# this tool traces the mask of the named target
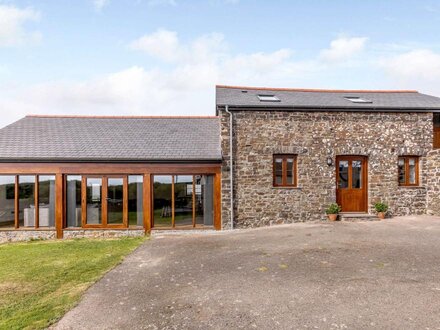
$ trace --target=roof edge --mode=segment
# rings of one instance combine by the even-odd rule
[[[185,116],[137,116],[136,115],[130,116],[122,116],[100,115],[45,115],[33,114],[29,114],[24,117],[29,118],[74,118],[97,119],[218,119],[218,116],[193,116],[189,115]]]
[[[112,159],[104,158],[75,158],[77,159],[69,158],[5,158],[0,158],[0,163],[114,163],[122,163],[120,164],[129,163],[143,163],[141,164],[150,163],[159,163],[163,164],[167,163],[178,164],[185,164],[208,163],[216,164],[222,162],[221,158],[181,159],[126,159],[116,158]]]
[[[258,90],[277,91],[281,91],[304,92],[313,92],[344,93],[420,93],[416,90],[354,90],[332,89],[317,89],[295,88],[277,88],[263,87],[241,86],[220,85],[216,85],[216,88],[234,89],[251,90]]]

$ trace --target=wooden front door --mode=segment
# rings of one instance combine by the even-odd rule
[[[367,212],[367,158],[362,156],[338,156],[336,159],[336,182],[337,186],[336,188],[337,202],[342,208],[342,212]]]

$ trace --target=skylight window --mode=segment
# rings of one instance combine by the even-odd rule
[[[280,102],[280,100],[277,96],[268,94],[259,94],[258,97],[261,102]]]
[[[344,98],[354,103],[372,103],[372,101],[370,100],[359,97],[351,96],[345,96]]]

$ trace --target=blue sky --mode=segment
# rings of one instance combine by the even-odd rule
[[[311,0],[307,1],[207,0],[203,1],[165,0],[142,0],[14,1],[0,0],[0,120],[1,127],[27,114],[166,115],[212,115],[214,111],[215,84],[287,87],[365,89],[414,89],[440,96],[440,1],[373,1]]]

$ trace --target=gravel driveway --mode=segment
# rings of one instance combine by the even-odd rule
[[[54,328],[61,329],[216,329],[258,328],[267,329],[440,329],[440,217],[417,216],[370,222],[305,223],[250,230],[209,234],[157,235],[143,245],[87,292],[79,305],[67,314]]]

